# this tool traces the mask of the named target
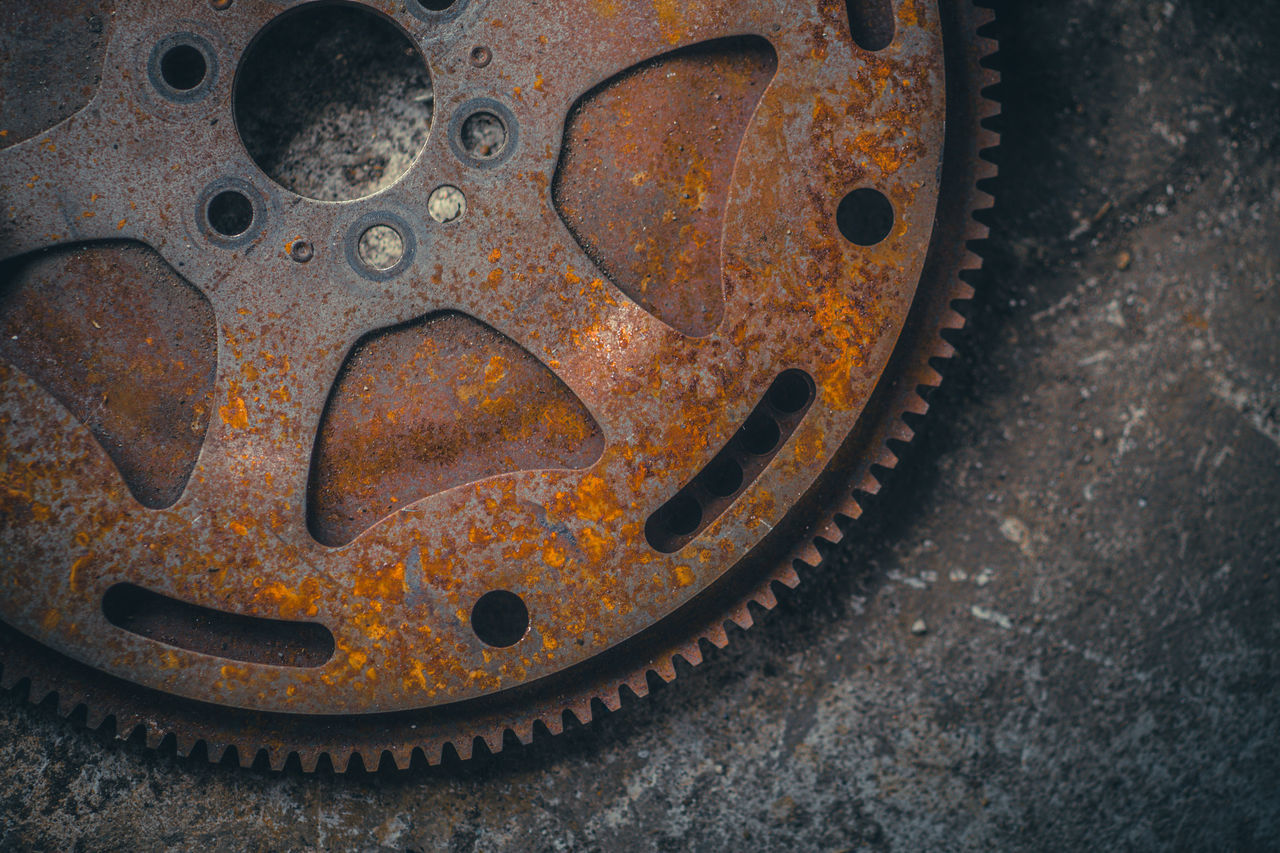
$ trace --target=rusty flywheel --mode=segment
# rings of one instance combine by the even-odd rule
[[[430,79],[430,126],[414,155],[374,193],[341,199],[287,184],[247,139],[246,99],[278,105],[313,92],[271,93],[259,66],[271,35],[335,5],[284,0],[29,0],[0,8],[0,660],[6,687],[27,679],[34,702],[56,692],[60,709],[155,744],[172,734],[178,752],[301,765],[427,761],[563,729],[566,712],[581,721],[675,673],[674,658],[699,663],[701,642],[724,646],[728,620],[743,627],[819,557],[815,542],[840,540],[836,517],[857,518],[856,493],[876,491],[872,468],[895,465],[888,442],[912,436],[901,416],[926,409],[918,391],[941,381],[929,360],[951,354],[940,333],[963,324],[951,305],[972,295],[960,274],[979,266],[967,243],[986,234],[972,214],[987,203],[976,182],[995,173],[978,155],[992,145],[987,11],[966,0],[359,0],[339,8],[395,29]]]

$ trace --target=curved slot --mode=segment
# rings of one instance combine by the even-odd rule
[[[803,370],[793,369],[780,374],[729,443],[680,491],[650,516],[646,524],[646,536],[652,548],[663,553],[673,553],[681,549],[728,509],[754,482],[768,466],[803,420],[816,397],[816,387],[811,377]]]
[[[305,668],[321,667],[332,658],[335,648],[333,634],[318,623],[292,622],[227,613],[180,601],[132,584],[122,583],[111,587],[103,597],[102,607],[105,617],[113,626],[150,640],[205,655],[260,665]]]
[[[849,19],[852,38],[859,47],[869,51],[878,51],[887,48],[893,41],[896,27],[892,0],[847,0],[846,5]]]

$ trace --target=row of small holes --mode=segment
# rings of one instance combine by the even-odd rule
[[[789,370],[780,375],[767,392],[765,398],[744,424],[728,447],[699,474],[696,480],[713,498],[723,501],[737,496],[748,484],[743,466],[735,456],[738,451],[758,458],[756,469],[777,451],[783,442],[783,425],[789,436],[814,400],[815,390],[811,378],[801,370]],[[496,590],[485,594],[473,606],[470,622],[475,635],[487,646],[502,648],[514,646],[527,635],[530,624],[529,612],[523,600],[516,594],[505,590]],[[685,489],[654,516],[663,518],[671,534],[679,537],[691,535],[703,526],[703,508],[691,489]]]
[[[651,516],[646,526],[646,535],[652,547],[664,553],[673,553],[727,508],[765,468],[798,425],[815,398],[815,387],[809,375],[799,370],[788,370],[777,378],[763,399],[724,449],[683,489]]]

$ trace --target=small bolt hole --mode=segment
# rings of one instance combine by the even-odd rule
[[[470,58],[472,65],[478,68],[483,68],[489,65],[492,60],[492,52],[488,47],[482,46],[477,46],[471,51]]]
[[[418,4],[424,9],[428,11],[437,12],[446,11],[455,4],[456,0],[417,0]]]
[[[766,413],[757,410],[747,420],[737,435],[737,440],[741,448],[752,455],[764,456],[773,452],[777,447],[781,437],[780,429],[776,421]]]
[[[675,536],[687,536],[700,528],[703,512],[698,500],[688,493],[683,492],[674,497],[663,509],[663,519],[669,532]]]
[[[237,237],[248,231],[254,220],[254,208],[249,198],[241,192],[230,190],[218,193],[209,201],[206,212],[208,223],[213,230],[225,237]]]
[[[435,221],[445,224],[458,220],[465,214],[467,205],[466,198],[462,191],[456,187],[449,185],[444,185],[434,190],[428,200],[428,212]]]
[[[290,249],[290,255],[297,263],[308,263],[314,258],[314,247],[309,241],[299,240],[294,243]]]
[[[842,235],[853,244],[867,247],[879,244],[889,236],[895,224],[895,212],[892,204],[880,191],[870,188],[861,188],[849,193],[841,202],[837,211],[837,226]]]
[[[725,457],[715,460],[703,472],[702,483],[709,493],[718,498],[727,498],[737,494],[744,481],[744,473],[742,468],[734,459]]]
[[[775,410],[782,414],[789,415],[802,411],[810,404],[814,395],[812,380],[803,371],[791,370],[780,375],[769,391],[768,400]]]
[[[191,45],[181,44],[171,48],[164,53],[160,62],[160,74],[165,83],[177,91],[184,92],[197,88],[204,80],[208,72],[207,62],[200,50]]]
[[[475,160],[490,160],[499,156],[507,145],[508,133],[506,126],[500,117],[488,111],[479,111],[467,117],[461,127],[461,144],[467,155]]]
[[[358,253],[362,262],[371,269],[378,271],[390,270],[400,263],[405,254],[405,242],[401,234],[389,225],[374,225],[363,232],[359,240]]]
[[[528,632],[530,623],[528,608],[519,596],[506,590],[496,590],[485,594],[475,604],[471,613],[471,626],[477,637],[486,645],[498,648],[508,648],[520,642]]]

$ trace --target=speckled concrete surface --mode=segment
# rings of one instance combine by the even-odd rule
[[[1280,849],[1280,180],[1280,6],[1268,0],[1021,0],[1005,9],[1005,171],[987,282],[951,377],[919,442],[864,525],[763,624],[669,687],[588,728],[468,765],[358,778],[283,776],[204,766],[104,741],[12,696],[0,698],[0,848],[18,850],[799,850]]]

